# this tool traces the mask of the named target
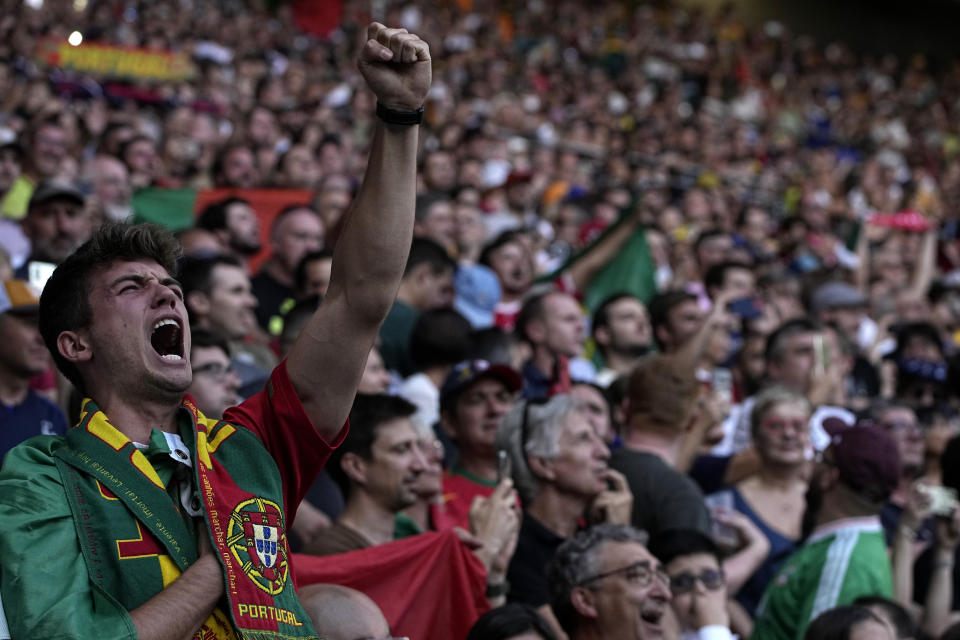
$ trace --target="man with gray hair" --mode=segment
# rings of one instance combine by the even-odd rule
[[[541,614],[554,623],[548,604],[549,599],[546,569],[555,550],[567,538],[575,533],[584,515],[590,523],[610,522],[629,523],[632,500],[625,477],[608,467],[609,450],[593,428],[588,415],[580,402],[569,395],[556,395],[546,401],[530,401],[516,407],[505,416],[496,438],[496,447],[507,452],[512,468],[512,475],[524,506],[524,510],[517,548],[506,575],[511,586],[509,600],[535,606]]]
[[[558,547],[549,568],[550,602],[557,619],[570,640],[657,640],[664,637],[664,627],[661,622],[667,610],[671,596],[670,579],[663,566],[646,548],[647,537],[644,532],[623,524],[601,524],[577,533]]]

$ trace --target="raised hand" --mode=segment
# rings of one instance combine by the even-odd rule
[[[432,73],[430,53],[427,43],[405,29],[392,29],[374,21],[367,29],[367,41],[359,54],[358,67],[368,86],[383,106],[398,111],[415,111],[422,106],[430,88]]]

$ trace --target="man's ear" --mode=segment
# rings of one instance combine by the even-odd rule
[[[366,462],[361,457],[354,453],[345,453],[340,460],[340,465],[343,472],[348,477],[350,481],[358,485],[364,485],[366,482]]]
[[[456,440],[456,431],[454,427],[454,423],[455,417],[453,411],[449,410],[442,410],[440,416],[440,425],[443,430],[452,440]]]
[[[543,320],[540,318],[536,317],[530,319],[527,323],[525,329],[527,335],[533,343],[538,344],[544,342],[546,333]]]
[[[555,480],[556,476],[551,463],[549,459],[534,455],[528,455],[527,460],[530,470],[537,479],[548,480]]]
[[[654,328],[654,333],[656,338],[660,343],[665,345],[670,344],[670,333],[665,325],[659,325]]]
[[[599,616],[596,608],[594,593],[590,590],[584,587],[575,587],[571,590],[570,599],[572,605],[580,615],[586,618],[595,618]]]
[[[212,305],[209,297],[198,289],[190,292],[186,295],[185,302],[189,313],[204,317],[210,314]]]
[[[59,354],[73,364],[88,361],[92,358],[93,352],[86,336],[80,332],[74,331],[63,331],[58,335],[56,344]]]

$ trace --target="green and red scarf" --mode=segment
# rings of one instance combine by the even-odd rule
[[[193,458],[193,486],[198,503],[203,503],[205,530],[224,568],[226,601],[216,608],[194,637],[199,640],[281,640],[318,637],[296,596],[290,570],[290,553],[285,533],[282,481],[275,462],[255,434],[244,428],[206,418],[187,400],[180,412],[180,433]],[[197,559],[196,535],[191,520],[168,493],[171,473],[156,469],[145,454],[114,426],[91,399],[84,400],[79,425],[66,434],[66,446],[56,452],[56,461],[76,525],[80,545],[92,583],[104,595],[131,612],[171,583]]]

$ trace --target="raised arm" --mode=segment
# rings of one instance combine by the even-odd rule
[[[414,213],[418,125],[378,124],[373,136],[365,177],[336,244],[329,288],[321,306],[299,336],[287,360],[287,372],[305,410],[321,436],[329,442],[335,437],[348,414],[369,352],[381,324],[395,298],[411,242]],[[431,82],[431,62],[427,44],[404,29],[389,29],[375,22],[368,29],[368,39],[357,61],[360,71],[381,105],[399,112],[414,112],[422,106]]]

